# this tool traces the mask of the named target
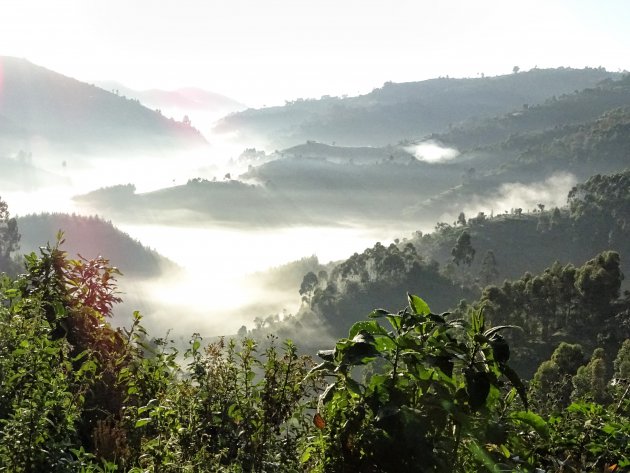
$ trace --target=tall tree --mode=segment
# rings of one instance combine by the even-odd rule
[[[498,273],[496,258],[492,250],[488,250],[485,255],[481,263],[480,276],[482,283],[486,286],[496,280],[498,276],[499,272]]]
[[[0,272],[12,273],[17,270],[17,265],[12,259],[12,254],[19,249],[19,245],[20,235],[18,231],[17,220],[10,217],[7,203],[0,198]]]
[[[470,234],[467,231],[463,231],[459,237],[456,243],[455,247],[452,248],[451,253],[453,262],[458,266],[462,263],[468,266],[472,264],[476,251],[472,246]]]

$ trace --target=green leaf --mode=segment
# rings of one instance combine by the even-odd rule
[[[328,370],[330,371],[335,370],[336,366],[333,362],[329,361],[325,361],[313,367],[308,373],[307,376],[320,371],[324,371]]]
[[[311,455],[313,448],[311,447],[307,447],[303,453],[300,458],[300,462],[303,463],[304,463],[308,462],[311,457]]]
[[[466,390],[468,394],[470,407],[474,410],[481,408],[486,402],[486,400],[490,391],[490,382],[486,373],[477,371],[470,371],[465,374],[466,382]]]
[[[348,338],[352,339],[360,332],[364,332],[368,333],[372,335],[383,335],[387,336],[388,332],[374,320],[368,321],[361,321],[354,324],[352,326],[350,329]]]
[[[525,408],[528,409],[527,391],[522,381],[516,372],[512,368],[505,364],[499,364],[499,369],[503,375],[507,378],[517,391]]]
[[[320,395],[319,399],[319,403],[321,404],[325,404],[326,403],[330,400],[336,389],[337,385],[336,383],[331,383],[333,384],[328,385],[324,392]]]
[[[374,345],[379,352],[381,353],[394,351],[396,348],[396,343],[389,337],[377,337]]]
[[[368,318],[377,318],[386,317],[388,314],[389,316],[389,311],[388,311],[384,309],[374,309],[368,316]]]
[[[386,317],[393,329],[397,331],[397,333],[401,329],[403,322],[403,317],[400,315],[392,314],[388,314]]]
[[[411,308],[413,314],[418,315],[425,316],[431,313],[431,311],[428,305],[424,300],[417,296],[407,293],[409,303],[409,307]]]
[[[4,292],[4,297],[10,299],[18,297],[19,293],[20,292],[16,289],[9,289]]]
[[[519,411],[511,413],[511,419],[517,420],[528,425],[534,429],[540,436],[546,439],[549,438],[549,427],[547,423],[542,417],[535,413],[530,411]]]
[[[483,313],[484,309],[483,306],[481,309],[472,313],[471,322],[471,328],[473,334],[477,334],[482,333],[484,328],[485,322],[485,318]]]
[[[355,343],[367,343],[372,344],[376,341],[373,335],[367,331],[361,330],[352,338],[352,342]]]
[[[318,356],[326,361],[328,361],[333,362],[335,358],[335,350],[320,350],[317,352],[317,356]]]
[[[135,422],[135,428],[139,428],[144,426],[152,422],[152,419],[150,418],[142,418]]]
[[[512,325],[503,325],[499,326],[493,327],[485,331],[483,334],[485,337],[490,338],[496,333],[502,330],[509,329],[515,329],[523,331],[523,330],[520,326]]]
[[[505,458],[510,458],[511,454],[511,453],[507,447],[505,445],[501,444],[499,447]]]
[[[364,364],[378,357],[380,354],[373,344],[364,342],[359,342],[357,343],[353,343],[349,346],[345,348],[342,354],[342,363],[353,365],[359,365]]]
[[[472,439],[467,445],[468,449],[477,462],[482,463],[489,472],[496,473],[500,471],[496,464],[492,459],[485,449],[478,444],[476,440]]]
[[[357,396],[361,396],[362,393],[361,386],[358,382],[353,379],[349,377],[347,378],[346,379],[346,385],[349,392]]]

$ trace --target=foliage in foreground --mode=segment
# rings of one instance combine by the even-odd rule
[[[536,471],[619,471],[630,466],[627,449],[630,438],[628,379],[630,348],[626,340],[615,360],[612,384],[604,361],[596,353],[586,366],[565,347],[535,378],[529,392],[509,365],[510,349],[502,334],[507,327],[486,327],[482,310],[471,311],[464,320],[453,320],[446,314],[433,314],[422,299],[409,295],[407,308],[395,314],[375,309],[368,320],[352,325],[348,337],[338,341],[333,350],[319,352],[325,362],[315,367],[288,341],[278,348],[274,340],[262,354],[252,339],[205,344],[194,334],[185,353],[178,353],[168,339],[150,339],[142,327],[139,313],[128,330],[113,330],[106,321],[116,301],[115,271],[106,260],[70,260],[58,247],[48,248],[26,257],[26,273],[14,280],[4,276],[0,282],[0,472],[243,472]],[[554,391],[568,392],[565,403],[546,403]]]

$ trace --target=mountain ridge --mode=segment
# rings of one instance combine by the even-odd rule
[[[204,146],[208,143],[199,132],[188,124],[177,122],[143,106],[137,101],[118,96],[97,87],[34,64],[25,59],[4,56],[0,56],[0,72],[2,78],[0,92],[0,113],[6,126],[0,126],[0,147],[5,150],[30,149],[38,146],[45,149],[54,148],[84,152],[98,149],[103,150],[141,148],[149,149]]]

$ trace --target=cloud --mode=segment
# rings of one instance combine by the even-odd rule
[[[522,208],[525,212],[536,208],[539,203],[543,204],[548,208],[565,206],[568,192],[577,184],[577,177],[571,173],[561,172],[552,175],[543,181],[526,184],[522,183],[503,183],[495,193],[486,197],[472,197],[467,205],[462,208],[466,215],[473,216],[480,212],[491,213],[502,213],[517,208]],[[447,221],[452,221],[454,214]]]
[[[432,140],[428,140],[412,146],[405,147],[406,151],[414,155],[418,160],[430,163],[435,163],[448,161],[455,158],[461,153],[456,149],[442,146],[440,143]]]

